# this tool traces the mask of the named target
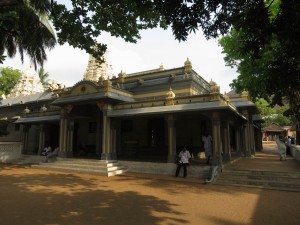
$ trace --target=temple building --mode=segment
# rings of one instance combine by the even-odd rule
[[[251,156],[262,149],[262,143],[260,121],[257,108],[250,100],[246,91],[239,95],[233,92],[226,94],[221,94],[220,89],[216,82],[212,80],[208,82],[193,70],[191,61],[187,59],[182,66],[171,69],[165,69],[162,65],[156,69],[129,74],[121,72],[116,76],[112,75],[112,66],[107,63],[99,67],[95,59],[90,56],[87,68],[82,80],[71,87],[67,88],[59,84],[52,83],[47,91],[23,91],[19,86],[15,88],[11,96],[0,101],[0,120],[8,122],[8,135],[0,137],[1,142],[20,142],[20,153],[27,155],[39,155],[45,145],[59,146],[59,158],[78,158],[99,159],[108,161],[115,160],[122,162],[153,162],[174,165],[178,153],[185,145],[196,159],[203,150],[202,135],[211,134],[213,141],[213,154],[212,165],[219,165],[223,162],[232,160],[232,155]],[[22,75],[21,82],[29,83],[28,88],[32,87],[31,81],[25,81]]]

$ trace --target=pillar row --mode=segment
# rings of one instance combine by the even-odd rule
[[[176,135],[175,120],[174,115],[168,115],[167,117],[168,135],[168,162],[173,163],[176,161]]]

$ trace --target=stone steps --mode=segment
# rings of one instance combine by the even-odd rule
[[[300,172],[294,172],[292,173],[284,172],[266,171],[260,170],[233,170],[224,170],[216,180],[214,184],[225,185],[243,186],[250,187],[254,187],[271,189],[291,191],[295,191],[300,192]]]
[[[113,176],[121,174],[127,171],[127,168],[121,165],[119,162],[115,161],[93,160],[87,160],[67,159],[60,159],[58,160],[46,163],[44,162],[37,165],[32,165],[32,167],[40,169],[52,170],[66,172],[72,172],[97,175]]]

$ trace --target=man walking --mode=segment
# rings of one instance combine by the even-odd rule
[[[183,177],[186,178],[187,174],[187,167],[189,164],[189,160],[191,157],[190,153],[184,146],[183,149],[179,154],[178,156],[180,160],[179,159],[178,165],[177,167],[175,176],[178,177],[181,167],[185,168],[184,169],[184,173]]]

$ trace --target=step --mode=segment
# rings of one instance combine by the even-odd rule
[[[300,183],[300,178],[294,177],[285,176],[281,176],[271,175],[273,176],[265,175],[255,175],[249,174],[251,175],[245,174],[223,174],[221,175],[222,179],[232,179],[232,180],[236,179],[240,179],[247,180],[245,179],[252,180],[262,180],[272,182],[282,182],[280,181],[287,182]]]
[[[274,171],[256,170],[223,170],[222,174],[233,174],[250,175],[259,175],[276,176],[284,176],[294,178],[299,178],[300,180],[300,172],[284,172]]]
[[[261,170],[224,170],[216,180],[214,184],[221,184],[239,186],[245,186],[263,188],[277,189],[279,190],[300,191],[300,172],[295,172],[291,173],[287,172],[265,171]]]
[[[242,186],[253,187],[262,188],[273,189],[282,190],[295,191],[300,192],[300,186],[299,182],[298,184],[287,182],[269,182],[258,180],[241,180],[243,179],[237,180],[232,180],[228,179],[218,178],[216,182],[213,184],[220,185],[227,185]]]
[[[126,168],[113,171],[108,171],[96,169],[91,169],[73,168],[63,167],[56,165],[52,166],[34,165],[33,167],[35,168],[48,170],[51,171],[71,172],[73,172],[85,174],[99,175],[112,176],[118,175],[126,172],[127,170]]]
[[[119,163],[116,161],[112,161],[106,162],[108,161],[94,160],[72,160],[64,159],[62,160],[58,160],[51,162],[46,163],[44,162],[37,165],[33,165],[32,167],[42,169],[61,171],[70,172],[74,172],[90,174],[94,174],[112,176],[116,175],[121,174],[127,171],[127,168],[123,166]]]

